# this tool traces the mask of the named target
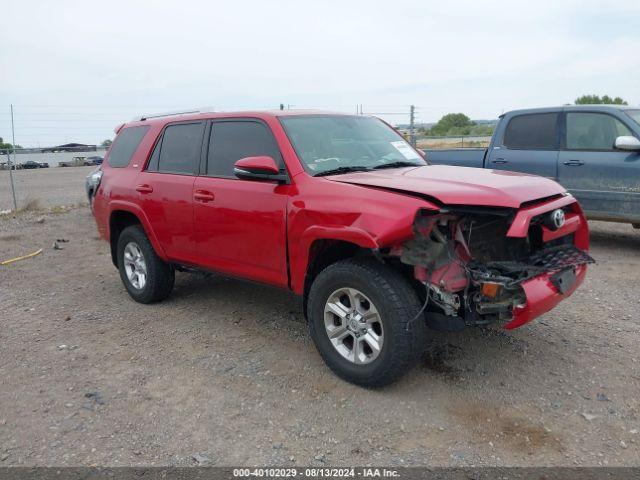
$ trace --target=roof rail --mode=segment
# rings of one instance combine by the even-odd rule
[[[138,116],[134,117],[131,121],[143,121],[154,118],[159,118],[163,117],[190,114],[198,113],[213,112],[215,111],[213,107],[202,107],[189,110],[177,111],[172,111],[160,113]]]

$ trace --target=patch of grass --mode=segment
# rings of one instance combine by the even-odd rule
[[[27,197],[22,207],[19,208],[18,211],[25,212],[35,212],[43,210],[42,202],[39,198]]]
[[[489,143],[488,141],[463,141],[460,140],[456,141],[428,141],[418,141],[417,146],[424,149],[441,149],[464,148],[484,148],[488,147]]]
[[[50,212],[50,213],[55,214],[61,214],[68,213],[71,209],[71,207],[64,205],[59,205],[51,207]]]

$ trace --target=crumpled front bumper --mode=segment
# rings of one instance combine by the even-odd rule
[[[576,278],[573,284],[564,294],[559,291],[552,281],[553,273],[544,273],[521,283],[526,296],[526,301],[524,305],[517,306],[513,310],[513,318],[503,328],[510,330],[517,328],[527,323],[554,308],[559,302],[568,297],[576,290],[583,281],[586,274],[587,264],[575,266],[575,274]]]

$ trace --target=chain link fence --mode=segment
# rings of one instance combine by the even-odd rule
[[[418,136],[416,142],[416,147],[424,149],[437,149],[460,148],[487,148],[491,140],[492,136],[478,136],[470,135],[466,136]]]

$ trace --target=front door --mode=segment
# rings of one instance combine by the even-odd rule
[[[565,149],[560,153],[558,165],[559,182],[577,198],[588,216],[595,218],[618,220],[640,219],[640,153],[619,150],[615,150],[615,141],[618,136],[633,135],[629,128],[618,119],[606,113],[586,112],[566,112],[566,128]]]
[[[267,125],[257,120],[249,119],[225,119],[212,121],[208,130],[206,165],[204,171],[194,184],[194,219],[196,247],[200,263],[212,269],[238,276],[284,287],[288,285],[286,233],[286,210],[289,186],[272,181],[239,180],[233,173],[234,163],[241,158],[265,155],[274,158],[284,172],[283,161],[275,139]]]

